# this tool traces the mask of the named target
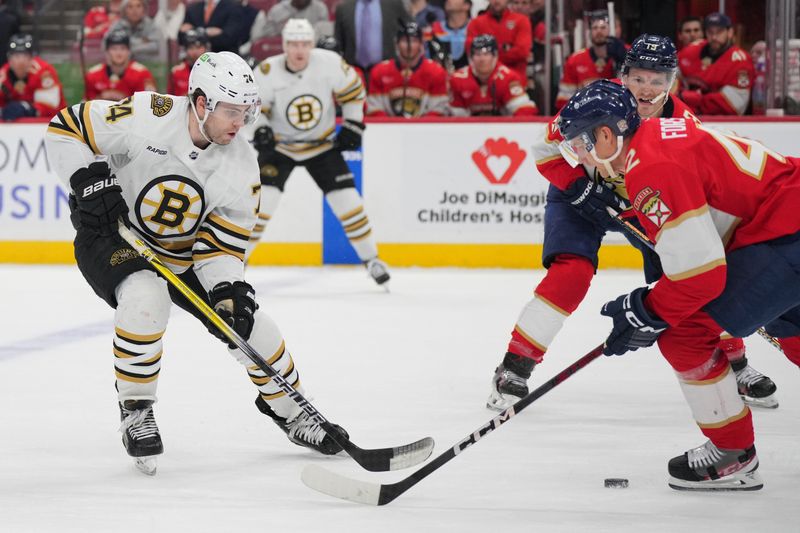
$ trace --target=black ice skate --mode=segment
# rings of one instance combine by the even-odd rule
[[[270,417],[287,435],[290,441],[298,445],[313,449],[324,455],[334,455],[342,451],[342,447],[317,423],[312,420],[304,411],[290,421],[277,415],[259,395],[255,402],[258,409],[264,414]],[[340,426],[332,424],[345,439],[349,439],[349,434]]]
[[[774,409],[779,406],[775,393],[777,389],[775,384],[769,377],[765,376],[748,364],[747,358],[743,356],[740,360],[732,361],[731,365],[735,373],[738,391],[744,402],[751,406],[761,407]]]
[[[376,257],[365,262],[364,265],[372,279],[379,285],[384,286],[390,280],[390,276],[387,265],[382,261]]]
[[[155,475],[157,467],[156,457],[163,453],[163,446],[158,428],[153,414],[152,401],[140,400],[126,400],[124,406],[120,402],[122,440],[128,454],[135,459],[135,466],[142,472],[148,475]]]
[[[487,401],[487,408],[499,411],[503,411],[518,401],[529,393],[527,382],[536,363],[533,359],[512,354],[507,352],[501,365],[496,368],[492,383],[492,390]]]
[[[717,491],[760,490],[763,486],[763,481],[757,470],[759,464],[754,445],[745,450],[739,449],[719,449],[709,440],[703,446],[689,450],[682,455],[669,460],[668,467],[670,477],[669,486],[676,490],[699,491]]]

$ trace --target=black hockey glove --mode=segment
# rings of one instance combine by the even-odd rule
[[[614,61],[615,65],[615,71],[620,71],[626,59],[627,51],[625,47],[625,43],[621,40],[614,37],[607,37],[606,48],[608,57]]]
[[[351,120],[343,120],[340,130],[334,142],[334,148],[340,151],[356,150],[362,146],[362,137],[366,126],[364,123]]]
[[[268,126],[261,126],[254,132],[253,145],[258,153],[258,158],[259,166],[263,167],[273,162],[276,152],[276,142],[272,128]]]
[[[221,318],[225,321],[245,340],[249,339],[254,323],[254,314],[258,307],[254,299],[255,295],[253,287],[246,282],[236,281],[232,282],[222,282],[216,285],[209,293],[209,298],[211,306]],[[228,344],[229,348],[234,349],[238,347],[233,343],[209,321],[208,326],[210,332]]]
[[[608,224],[611,218],[606,208],[611,207],[618,212],[624,211],[626,207],[624,200],[604,184],[595,182],[586,177],[582,177],[573,182],[564,192],[570,203],[582,216],[591,222],[598,224],[604,227]]]
[[[81,227],[89,229],[103,236],[110,236],[118,234],[118,222],[120,217],[129,228],[128,208],[122,195],[122,190],[116,177],[110,173],[109,165],[104,162],[93,162],[88,167],[79,169],[70,177],[70,185],[74,193],[74,201],[69,202],[72,209],[71,219],[76,229]]]
[[[613,321],[613,328],[605,343],[604,355],[622,355],[629,351],[634,351],[640,348],[648,347],[655,343],[662,332],[667,328],[668,324],[650,313],[644,306],[644,299],[649,291],[647,287],[641,287],[628,294],[606,303],[601,310],[601,315],[611,317]]]

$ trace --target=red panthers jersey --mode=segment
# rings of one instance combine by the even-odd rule
[[[167,92],[172,95],[183,96],[188,95],[189,79],[189,75],[192,67],[193,66],[186,61],[182,61],[182,62],[172,67],[168,83],[168,88]]]
[[[401,68],[400,63],[394,59],[382,61],[371,69],[367,100],[367,116],[399,116],[404,117],[441,116],[447,114],[447,73],[442,66],[431,60],[422,58],[414,68]]]
[[[611,79],[615,73],[615,65],[613,60],[597,57],[591,47],[573,53],[565,62],[556,100],[556,109],[561,109],[579,89],[599,79]]]
[[[678,53],[683,89],[681,95],[694,112],[700,114],[741,115],[746,111],[750,98],[750,94],[754,73],[754,67],[752,59],[745,51],[736,46],[731,46],[716,59],[712,59],[707,49],[707,41],[703,40],[685,47]]]
[[[499,19],[488,10],[472,19],[467,28],[467,35],[465,45],[465,50],[468,55],[473,38],[485,34],[493,35],[497,42],[500,62],[518,74],[522,80],[526,80],[526,70],[529,56],[532,52],[532,32],[529,18],[521,14],[505,9]]]
[[[720,294],[724,288],[726,275],[726,251],[800,232],[800,159],[783,156],[752,140],[729,135],[682,118],[645,120],[630,142],[626,163],[625,182],[634,211],[648,235],[654,242],[665,273],[647,297],[647,304],[657,315],[672,325],[677,324]]]
[[[110,13],[108,9],[104,6],[96,6],[91,8],[87,11],[83,21],[84,29],[84,37],[88,39],[97,39],[103,37],[114,23],[119,19],[119,15],[114,13]]]
[[[454,115],[468,116],[493,115],[532,116],[539,114],[535,103],[530,100],[525,90],[523,82],[515,71],[514,72],[499,62],[485,83],[480,82],[469,65],[457,70],[450,79],[451,97],[450,107]]]
[[[138,91],[155,91],[156,89],[152,74],[145,66],[135,61],[131,61],[121,76],[112,74],[111,69],[105,64],[94,65],[87,73],[85,79],[85,100],[95,99],[118,100],[131,96]]]
[[[58,111],[66,106],[62,87],[55,69],[48,63],[39,57],[34,57],[26,76],[18,79],[7,63],[0,69],[0,108],[12,101],[25,101],[31,104],[36,110],[39,117],[52,118]]]

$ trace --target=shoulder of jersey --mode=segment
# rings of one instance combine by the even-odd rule
[[[106,65],[104,63],[100,63],[96,65],[95,65],[88,69],[87,73],[89,73],[93,74],[100,71],[104,70]]]
[[[732,46],[730,49],[730,56],[732,62],[738,62],[751,60],[750,56],[746,51],[741,48],[737,46]]]
[[[280,68],[281,62],[284,61],[285,55],[283,54],[279,54],[274,56],[269,57],[264,60],[256,67],[255,71],[258,75],[265,76],[276,70],[274,69]]]
[[[320,48],[313,48],[311,51],[310,57],[321,61],[330,62],[337,64],[337,65],[341,63],[342,57],[336,52]]]
[[[134,118],[138,124],[141,124],[143,129],[148,129],[148,133],[152,132],[152,128],[157,125],[163,127],[165,123],[165,119],[173,118],[179,115],[184,108],[187,97],[183,96],[176,96],[148,91],[139,91],[134,94],[133,99]]]
[[[136,61],[132,61],[129,65],[129,69],[140,72],[148,71],[147,67],[140,63]]]
[[[185,62],[180,62],[172,67],[171,70],[172,73],[176,73],[188,68]]]
[[[469,68],[470,67],[466,66],[458,69],[452,74],[451,79],[467,79],[469,76]]]

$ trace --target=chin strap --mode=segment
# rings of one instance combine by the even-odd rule
[[[611,178],[617,174],[613,169],[610,163],[617,158],[620,154],[622,150],[624,140],[622,136],[618,134],[617,139],[617,146],[616,150],[609,158],[605,159],[599,158],[596,152],[596,147],[593,146],[590,153],[594,159],[601,163]]]
[[[195,117],[198,122],[199,130],[204,139],[209,142],[213,144],[213,142],[206,134],[204,129],[204,125],[209,113],[207,112],[203,119],[201,120],[198,115],[196,107],[195,102],[190,100],[190,105]]]
[[[661,93],[653,99],[651,103],[658,106],[650,115],[642,118],[651,118],[656,116],[662,110],[666,103],[667,99],[668,91],[666,91]]]

